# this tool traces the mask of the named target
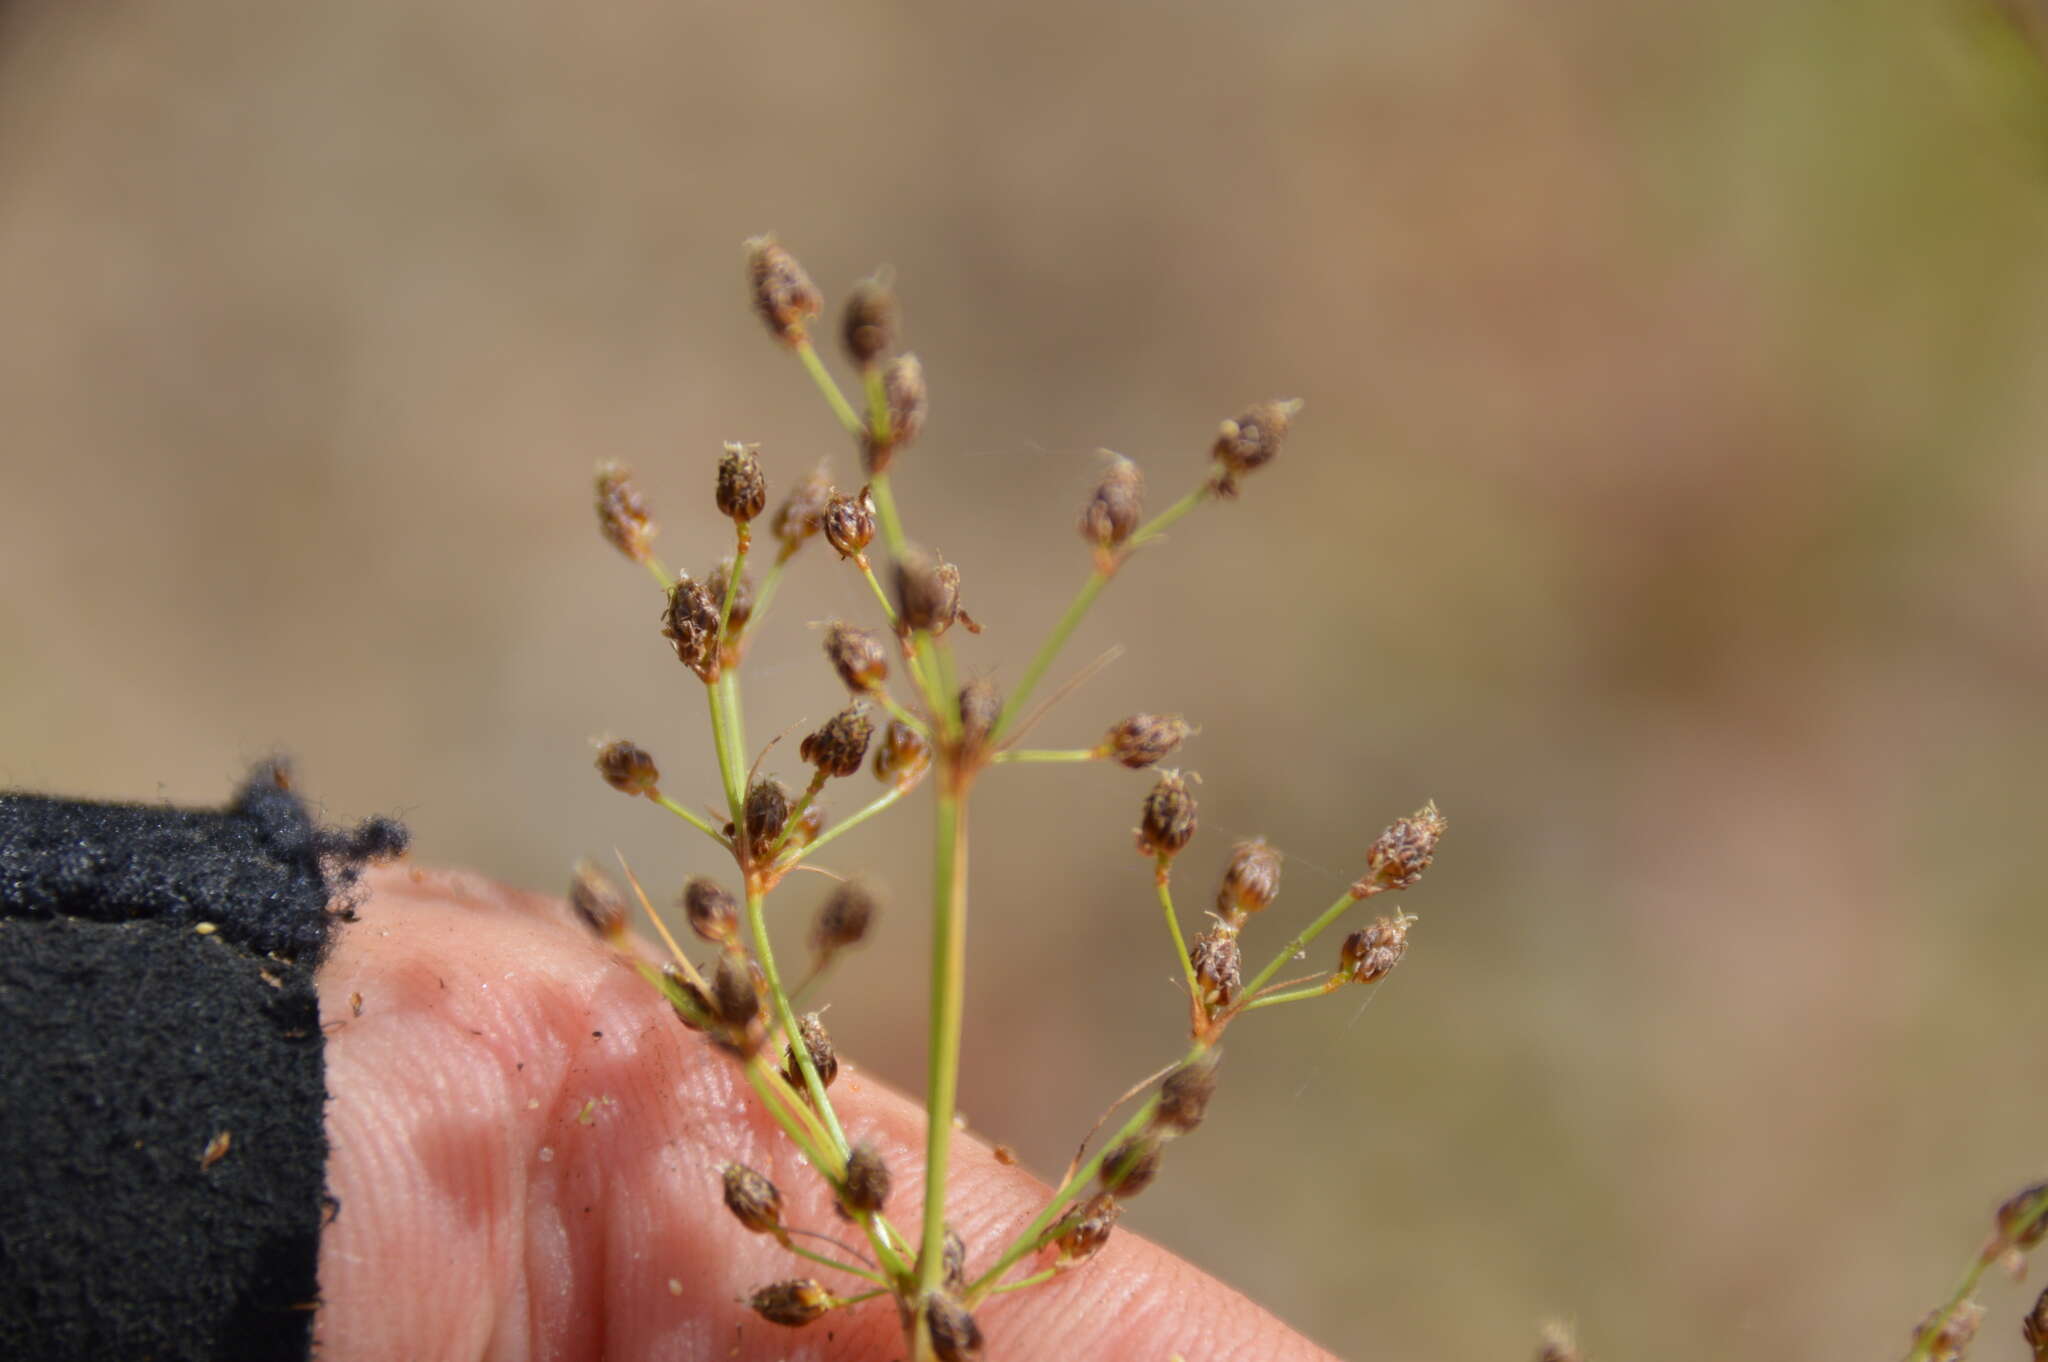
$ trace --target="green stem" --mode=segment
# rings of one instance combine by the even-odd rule
[[[813,776],[802,796],[789,808],[783,828],[762,859],[764,864],[772,865],[782,849],[796,830],[803,816],[821,792],[828,778],[824,770],[820,769]]]
[[[945,679],[950,671],[940,644],[931,634],[917,630],[911,635],[913,653],[917,664],[913,674],[933,718],[934,727],[948,741],[958,737],[960,726],[957,692],[946,687]]]
[[[1022,1289],[1037,1285],[1047,1281],[1058,1275],[1060,1269],[1056,1267],[1045,1269],[1037,1273],[993,1287],[986,1293],[991,1296]]]
[[[807,338],[798,342],[795,348],[799,358],[834,411],[835,415],[848,432],[858,437],[864,433],[864,426],[859,416],[853,409],[824,365],[815,348]]]
[[[907,555],[908,543],[894,499],[892,487],[888,474],[874,474],[868,485],[875,502],[878,523],[891,556],[900,561]]]
[[[1347,890],[1308,927],[1294,937],[1242,990],[1244,996],[1252,996],[1281,969],[1339,917],[1360,900]]]
[[[921,736],[929,738],[929,729],[923,721],[899,704],[885,689],[878,687],[868,693],[896,720],[903,723]]]
[[[1034,763],[1079,762],[1102,759],[1104,753],[1097,749],[1012,749],[996,753],[992,759],[995,763]]]
[[[796,1255],[877,1284],[886,1289],[888,1284],[881,1274],[871,1269],[841,1261],[830,1256],[806,1249],[784,1239],[782,1247]]]
[[[2048,1217],[2048,1192],[2036,1198],[2027,1212],[1989,1241],[1978,1254],[1947,1299],[1919,1330],[1905,1362],[1927,1362],[1933,1344],[1958,1309],[1973,1296],[1984,1273],[2016,1243],[2025,1240],[2034,1227]]]
[[[731,706],[731,698],[726,689],[729,676],[722,673],[716,681],[707,684],[706,692],[710,710],[715,750],[730,816],[737,834],[744,835],[744,769],[739,749],[734,743],[728,713]]]
[[[870,365],[865,369],[863,377],[869,413],[869,430],[879,443],[889,437],[890,418],[887,394],[882,367],[878,365]]]
[[[754,953],[762,968],[778,1018],[798,1067],[813,1108],[826,1127],[833,1148],[843,1161],[849,1145],[801,1034],[797,1016],[781,981],[763,911],[765,896],[756,889],[749,889],[746,902],[748,925]]]
[[[1214,490],[1206,481],[1136,531],[1106,568],[1099,565],[1080,589],[1028,667],[1020,684],[1013,690],[997,722],[991,740],[998,742],[1022,713],[1029,698],[1115,571],[1132,551],[1160,535],[1163,531],[1202,503]]]
[[[934,850],[934,910],[931,963],[931,1008],[928,1044],[926,1178],[921,1246],[917,1265],[919,1290],[927,1294],[939,1286],[944,1273],[945,1195],[956,1103],[965,977],[965,926],[968,847],[964,814],[965,796],[954,769],[947,770],[936,803]]]
[[[748,627],[757,630],[777,592],[789,559],[787,555],[778,555],[766,573],[760,590],[757,594]]]
[[[812,1165],[829,1176],[839,1176],[832,1171],[835,1165],[823,1153],[819,1141],[823,1136],[822,1130],[814,1133],[797,1120],[791,1109],[784,1107],[782,1099],[773,1086],[765,1064],[757,1056],[742,1067],[761,1104],[785,1131]],[[795,1110],[803,1110],[801,1103],[797,1102]]]
[[[1155,879],[1159,898],[1178,959],[1182,968],[1191,999],[1199,999],[1203,992],[1179,922],[1172,898],[1170,883],[1170,857],[1162,856],[1158,859]]]
[[[726,848],[730,845],[720,831],[701,815],[661,793],[656,792],[648,795],[652,801],[705,833],[721,846]]]
[[[792,865],[800,863],[839,836],[886,809],[902,798],[906,791],[900,787],[892,787],[889,791],[846,819],[826,829],[820,836],[801,851],[792,861]]]
[[[1236,1010],[1241,1013],[1265,1007],[1307,998],[1325,996],[1337,986],[1330,981],[1326,980],[1320,983],[1293,990],[1273,994],[1245,1003]]]
[[[855,555],[854,561],[880,605],[885,617],[893,627],[896,622],[896,612],[887,592],[879,582],[865,553]]]
[[[729,643],[729,624],[733,605],[739,594],[742,577],[750,546],[750,534],[745,522],[738,524],[736,550],[730,571],[721,607],[718,637],[721,669],[723,669],[723,655]]]
[[[644,561],[648,570],[665,594],[672,590],[674,582],[673,576],[666,567],[658,558],[651,556]]]

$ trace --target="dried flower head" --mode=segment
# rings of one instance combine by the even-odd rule
[[[632,561],[645,563],[651,556],[651,542],[656,528],[647,505],[628,468],[621,463],[609,461],[599,465],[596,475],[596,509],[602,532],[607,541]]]
[[[1235,495],[1237,479],[1264,466],[1276,456],[1294,418],[1303,406],[1300,401],[1291,399],[1262,402],[1249,407],[1237,417],[1221,423],[1211,455],[1224,469],[1214,485],[1219,495]]]
[[[825,640],[825,652],[841,682],[853,693],[866,693],[876,690],[888,675],[887,653],[880,638],[873,633],[842,622],[834,622],[829,626]]]
[[[2036,1362],[2048,1362],[2048,1289],[2044,1289],[2022,1322],[2021,1330],[2023,1339],[2027,1343]]]
[[[742,1226],[754,1233],[775,1234],[781,1230],[782,1200],[779,1190],[771,1180],[752,1169],[737,1163],[727,1163],[722,1170],[724,1203]]]
[[[806,339],[806,323],[821,312],[824,299],[796,259],[770,235],[759,236],[746,242],[748,277],[754,304],[774,337],[793,348]]]
[[[901,623],[907,629],[941,635],[954,623],[959,613],[958,571],[950,563],[914,547],[897,563],[895,568],[896,602]]]
[[[615,789],[630,795],[641,796],[657,793],[660,773],[652,755],[630,742],[617,740],[606,743],[600,748],[595,764],[605,781]]]
[[[863,370],[868,369],[895,346],[899,326],[900,308],[895,292],[884,279],[878,276],[859,281],[848,294],[842,318],[842,337],[849,356]]]
[[[828,1291],[814,1279],[803,1278],[778,1282],[757,1289],[747,1300],[748,1306],[769,1322],[792,1327],[807,1325],[831,1310],[837,1303]]]
[[[850,1150],[840,1190],[841,1202],[854,1213],[879,1213],[884,1209],[891,1187],[891,1176],[885,1159],[872,1144],[862,1143]]]
[[[830,1088],[839,1071],[836,1050],[818,1012],[802,1014],[799,1020],[799,1033],[822,1087]],[[805,1089],[801,1069],[793,1049],[786,1045],[782,1072],[789,1084],[801,1094]]]
[[[592,862],[584,859],[575,866],[569,896],[569,903],[578,920],[595,935],[608,940],[624,933],[628,912],[624,898],[617,886]]]
[[[742,525],[761,515],[766,503],[766,483],[759,461],[757,444],[726,442],[717,471],[715,502],[720,513]]]
[[[984,1355],[983,1336],[972,1314],[961,1304],[944,1295],[935,1293],[927,1298],[925,1306],[926,1322],[936,1362],[978,1362]]]
[[[820,957],[829,957],[841,950],[857,945],[867,937],[879,909],[877,897],[864,883],[848,879],[836,885],[821,906],[813,922],[809,939],[813,951]]]
[[[1138,713],[1123,719],[1109,729],[1103,740],[1102,749],[1109,757],[1130,769],[1141,769],[1154,765],[1177,749],[1192,730],[1181,716]]]
[[[1196,806],[1179,771],[1163,771],[1144,801],[1137,837],[1138,848],[1145,856],[1168,857],[1178,854],[1190,842],[1196,827]]]
[[[1216,912],[1231,923],[1241,923],[1244,918],[1269,906],[1277,896],[1281,872],[1281,853],[1261,838],[1236,844],[1223,874],[1217,895]]]
[[[756,779],[748,789],[744,805],[745,833],[751,857],[764,857],[780,836],[788,822],[790,804],[788,791],[780,782],[769,778]]]
[[[1121,548],[1139,526],[1143,512],[1143,477],[1138,465],[1127,457],[1105,450],[1107,464],[1081,515],[1080,532],[1086,541],[1105,551]]]
[[[718,641],[721,615],[721,598],[714,596],[706,583],[695,581],[685,576],[673,583],[663,617],[663,633],[671,642],[679,659],[707,683],[716,680],[720,670]]]
[[[946,1225],[943,1241],[943,1283],[949,1291],[958,1292],[964,1290],[967,1280],[966,1246],[963,1237],[950,1225]]]
[[[873,734],[873,723],[864,702],[857,701],[830,718],[818,729],[802,739],[799,749],[801,759],[814,765],[824,776],[843,777],[854,775],[861,769]]]
[[[2048,1182],[2032,1185],[2011,1196],[1998,1207],[1995,1219],[2000,1238],[2010,1247],[2024,1250],[2034,1248],[2048,1233]]]
[[[805,848],[815,841],[825,825],[826,815],[823,806],[813,801],[806,807],[787,833],[787,845],[795,850]]]
[[[1241,951],[1235,929],[1220,927],[1199,936],[1189,951],[1189,959],[1202,992],[1199,1000],[1206,1012],[1212,1014],[1235,1003],[1239,995],[1241,980]]]
[[[1386,976],[1402,959],[1408,947],[1408,928],[1416,919],[1398,914],[1391,918],[1381,917],[1370,926],[1350,933],[1341,945],[1339,972],[1356,983],[1373,983]]]
[[[929,740],[901,719],[891,721],[877,749],[874,771],[877,780],[907,790],[922,776],[930,764],[931,752]]]
[[[796,483],[778,508],[772,521],[772,530],[781,546],[781,555],[784,560],[796,553],[808,539],[820,531],[822,514],[833,492],[825,468],[821,465]]]
[[[1448,824],[1432,800],[1414,814],[1396,821],[1383,831],[1368,850],[1367,861],[1370,873],[1351,888],[1352,897],[1363,898],[1380,891],[1405,889],[1415,884],[1432,863],[1435,849]]]
[[[1157,1105],[1151,1123],[1155,1130],[1179,1134],[1191,1132],[1200,1125],[1216,1087],[1216,1071],[1221,1051],[1211,1048],[1201,1056],[1174,1069],[1161,1083]]]
[[[714,880],[705,876],[695,876],[686,881],[681,897],[681,904],[690,928],[702,939],[717,944],[729,944],[736,939],[738,928],[738,909],[734,897]]]
[[[886,473],[895,451],[908,446],[918,438],[928,414],[929,400],[928,389],[921,361],[913,354],[906,354],[889,362],[882,370],[882,383],[889,427],[882,439],[869,438],[863,447],[866,466],[870,476]]]
[[[1056,1266],[1070,1268],[1090,1260],[1106,1245],[1115,1224],[1122,1212],[1122,1205],[1113,1194],[1102,1192],[1071,1208],[1053,1228],[1051,1242],[1056,1248]]]
[[[877,525],[873,501],[869,488],[863,487],[856,495],[833,494],[820,521],[826,538],[843,560],[864,552],[875,536]]]
[[[961,724],[961,748],[963,753],[978,754],[986,748],[1002,710],[1002,697],[993,680],[985,677],[970,680],[961,686],[957,699]]]
[[[1101,1162],[1098,1175],[1103,1190],[1125,1200],[1137,1195],[1147,1188],[1156,1177],[1161,1163],[1163,1146],[1157,1137],[1146,1132],[1125,1139],[1105,1153]]]
[[[744,1029],[757,1020],[761,1012],[761,987],[752,964],[737,953],[728,952],[721,955],[713,979],[713,1001],[718,1019],[728,1027]]]
[[[1927,1362],[1961,1362],[1978,1332],[1986,1312],[1983,1306],[1970,1299],[1955,1306],[1944,1319],[1940,1309],[1929,1312],[1915,1329],[1912,1336],[1914,1344],[1917,1348],[1924,1343]]]

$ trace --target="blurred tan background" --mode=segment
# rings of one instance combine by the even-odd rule
[[[634,463],[663,516],[667,557],[701,571],[726,549],[709,482],[720,440],[761,440],[774,496],[826,454],[853,475],[830,414],[745,307],[738,243],[772,227],[831,294],[890,263],[934,391],[932,424],[897,479],[913,532],[960,561],[984,635],[969,665],[1012,679],[1087,567],[1072,524],[1103,444],[1141,459],[1160,505],[1197,475],[1214,422],[1257,397],[1309,402],[1286,457],[1130,569],[1066,657],[1129,649],[1040,732],[1076,744],[1135,707],[1190,714],[1203,814],[1183,901],[1199,908],[1233,838],[1264,832],[1292,853],[1282,903],[1248,938],[1270,946],[1350,881],[1378,827],[1433,795],[1453,819],[1407,962],[1361,1015],[1355,995],[1256,1017],[1234,1033],[1217,1111],[1127,1221],[1216,1270],[1349,1358],[1514,1359],[1550,1314],[1576,1320],[1595,1359],[1891,1358],[1979,1240],[1990,1204],[2048,1168],[2043,812],[2048,809],[2048,133],[2023,59],[1965,11],[1929,5],[1514,3],[968,7],[197,3],[0,9],[0,783],[106,797],[218,802],[251,759],[286,750],[334,817],[404,813],[424,858],[557,888],[577,855],[620,847],[661,887],[710,862],[665,816],[606,791],[589,768],[593,734],[633,735],[675,772],[710,768],[698,689],[656,635],[653,588],[595,536],[586,479],[599,456]],[[1129,832],[1147,779],[1116,769],[1002,771],[979,798],[966,1111],[1052,1172],[1104,1102],[1175,1050],[1173,967]],[[896,1082],[920,1082],[923,801],[831,857],[902,892],[880,942],[832,988],[840,1044]],[[858,582],[815,549],[796,565],[748,667],[752,736],[824,717],[839,701],[806,622],[867,610]],[[1980,1357],[2017,1358],[2018,1289],[2003,1287]],[[821,891],[800,880],[777,902],[794,925]]]

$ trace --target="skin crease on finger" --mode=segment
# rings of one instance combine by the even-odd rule
[[[323,1240],[315,1355],[324,1362],[382,1359],[837,1360],[896,1359],[903,1353],[896,1310],[874,1300],[794,1330],[760,1321],[738,1298],[768,1281],[813,1274],[846,1295],[866,1284],[795,1258],[734,1223],[720,1200],[720,1167],[733,1159],[767,1173],[784,1192],[788,1224],[855,1238],[729,1060],[679,1024],[653,989],[573,922],[560,901],[508,890],[477,877],[397,869],[375,872],[358,922],[345,928],[320,978],[329,1081],[330,1188],[341,1205]],[[1097,1260],[1041,1288],[988,1300],[977,1310],[990,1358],[1003,1362],[1186,1358],[1188,1362],[1309,1362],[1330,1357],[1238,1294],[1137,1236],[1119,1231]],[[968,1242],[970,1273],[1045,1203],[1046,1186],[969,1139],[955,1143],[951,1221]],[[848,1065],[832,1091],[851,1139],[876,1141],[896,1178],[887,1212],[914,1233],[921,1188],[921,1110]]]

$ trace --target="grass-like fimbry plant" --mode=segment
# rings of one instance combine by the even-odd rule
[[[1029,707],[1068,638],[1121,568],[1198,506],[1237,495],[1243,480],[1275,459],[1301,404],[1261,401],[1222,425],[1188,492],[1148,519],[1139,465],[1111,454],[1080,518],[1092,570],[1006,698],[985,680],[960,681],[951,640],[955,626],[980,631],[961,603],[959,569],[911,543],[892,496],[891,473],[925,428],[929,397],[921,363],[897,351],[898,302],[886,283],[869,279],[848,294],[840,334],[860,380],[860,404],[847,399],[810,337],[824,300],[794,258],[771,238],[748,242],[748,288],[771,334],[803,364],[855,447],[863,478],[848,492],[817,472],[796,480],[764,527],[769,486],[755,445],[728,443],[717,460],[713,496],[736,530],[733,554],[700,577],[671,571],[654,553],[655,524],[628,471],[608,464],[597,472],[597,513],[607,540],[651,574],[666,597],[661,632],[705,692],[721,795],[709,812],[676,799],[650,754],[627,741],[605,744],[596,763],[610,785],[663,806],[730,858],[738,895],[709,875],[690,879],[680,901],[691,930],[717,953],[698,965],[663,928],[636,881],[631,888],[673,954],[664,966],[641,965],[684,1022],[728,1055],[867,1241],[866,1256],[785,1221],[781,1192],[762,1174],[734,1163],[724,1170],[723,1199],[741,1224],[827,1271],[754,1287],[746,1301],[765,1320],[796,1327],[885,1294],[897,1302],[912,1357],[957,1362],[983,1355],[975,1309],[992,1295],[1027,1288],[1084,1263],[1104,1245],[1123,1203],[1154,1181],[1169,1143],[1199,1126],[1217,1082],[1220,1037],[1245,1014],[1380,981],[1403,959],[1413,918],[1398,912],[1349,933],[1328,970],[1275,978],[1361,901],[1412,886],[1431,862],[1445,823],[1432,803],[1390,825],[1369,845],[1363,875],[1247,976],[1239,939],[1250,918],[1273,906],[1281,880],[1281,853],[1259,840],[1236,846],[1216,894],[1212,927],[1188,943],[1174,895],[1173,864],[1196,830],[1196,803],[1178,771],[1163,770],[1141,805],[1138,840],[1186,987],[1189,1033],[1186,1053],[1126,1095],[1137,1107],[1091,1155],[1077,1156],[1037,1216],[1001,1244],[965,1245],[946,1223],[946,1183],[960,1060],[969,875],[969,806],[977,781],[993,767],[1020,762],[1110,762],[1145,770],[1173,755],[1191,731],[1178,716],[1137,714],[1113,724],[1093,748],[1050,751],[1019,746],[1039,711]],[[828,1092],[839,1064],[818,1013],[798,1011],[798,998],[867,931],[878,907],[859,881],[841,881],[812,924],[808,971],[794,982],[772,944],[763,904],[789,873],[923,784],[931,788],[934,820],[924,1202],[919,1225],[899,1227],[887,1215],[892,1172],[874,1148],[850,1143]],[[824,653],[851,702],[799,743],[798,758],[812,770],[797,790],[759,771],[769,754],[748,747],[740,685],[748,641],[759,633],[792,557],[821,536],[872,589],[881,629],[835,621],[824,632]],[[593,928],[625,945],[620,897],[587,868],[571,896]],[[882,790],[833,824],[824,819],[824,793],[870,766]]]

